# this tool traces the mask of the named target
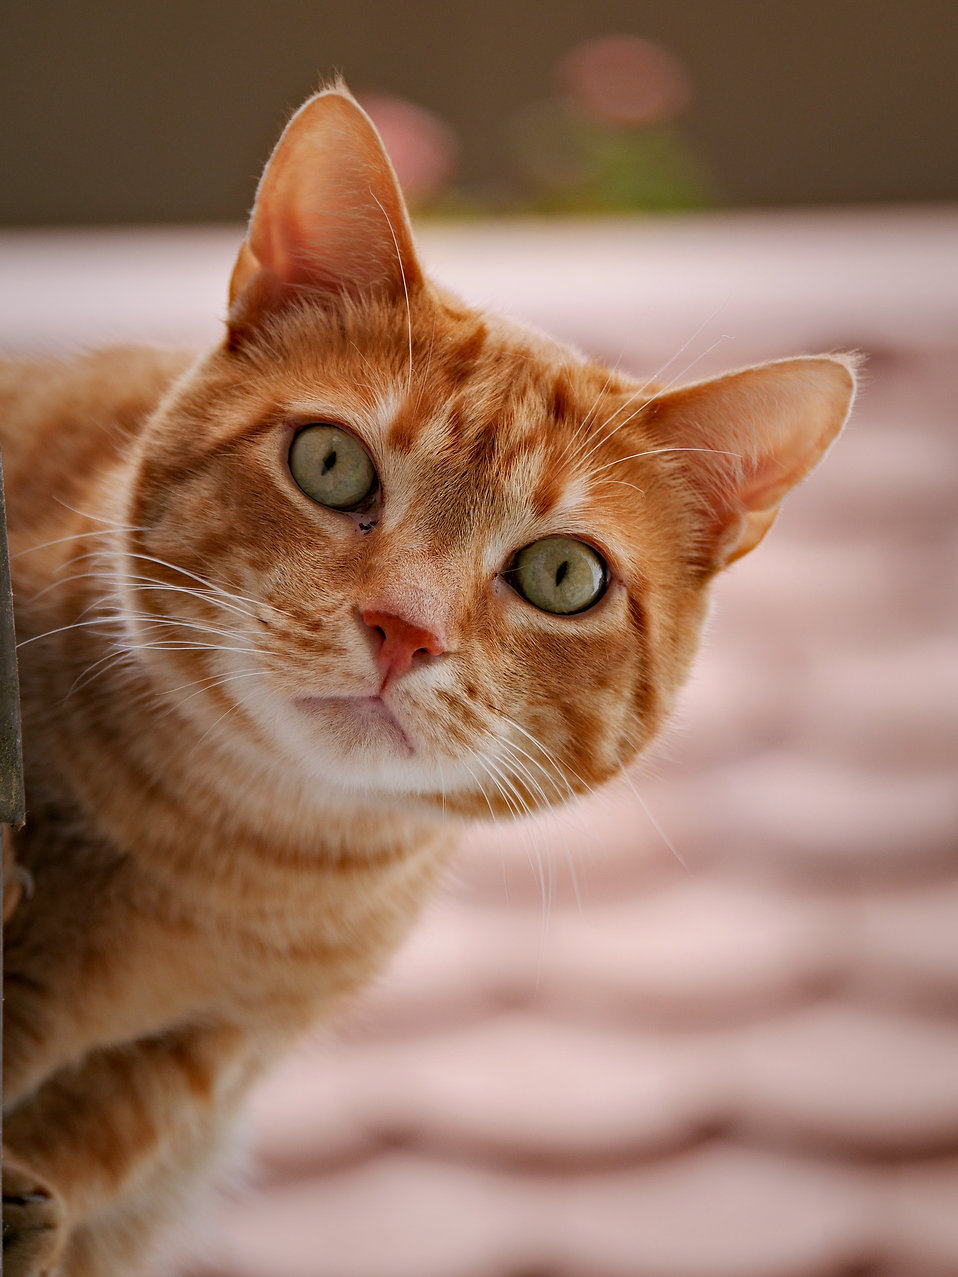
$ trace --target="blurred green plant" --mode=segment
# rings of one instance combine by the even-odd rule
[[[676,128],[669,123],[638,125],[615,124],[587,117],[576,104],[552,98],[526,109],[513,122],[513,145],[524,186],[519,206],[533,212],[604,213],[635,211],[665,211],[706,207],[713,202],[707,176]]]
[[[612,35],[586,41],[570,50],[553,68],[556,94],[523,107],[508,124],[508,138],[514,163],[513,179],[492,190],[466,191],[453,182],[458,140],[440,119],[420,107],[383,94],[360,98],[381,131],[409,203],[417,212],[442,216],[479,216],[491,213],[555,213],[588,214],[695,209],[715,203],[711,181],[675,122],[692,98],[691,77],[671,51],[652,41],[632,36]]]

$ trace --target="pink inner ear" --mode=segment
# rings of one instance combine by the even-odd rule
[[[757,383],[758,404],[752,406],[757,448],[753,455],[753,466],[738,494],[742,504],[748,511],[767,511],[777,508],[786,495],[809,474],[821,459],[842,428],[850,410],[855,390],[855,379],[849,363],[833,358],[787,360],[755,370],[752,377]]]
[[[291,288],[345,293],[354,296],[372,293],[402,295],[420,284],[422,277],[414,249],[408,215],[395,174],[372,122],[351,97],[333,89],[311,98],[294,116],[281,137],[260,182],[244,249],[237,263],[231,288],[232,301],[263,271],[272,279]]]
[[[654,399],[649,416],[664,444],[687,450],[687,473],[708,515],[717,545],[731,558],[758,543],[782,500],[813,469],[841,429],[852,402],[855,385],[852,360],[826,356],[795,359],[766,364],[666,393]],[[731,529],[743,544],[727,544]]]

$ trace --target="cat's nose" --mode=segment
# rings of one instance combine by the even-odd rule
[[[384,678],[383,687],[392,679],[397,677],[408,669],[417,655],[437,656],[446,651],[445,643],[440,637],[428,630],[418,627],[401,617],[384,611],[364,610],[360,613],[363,621],[370,630],[377,645],[374,652],[376,662]]]

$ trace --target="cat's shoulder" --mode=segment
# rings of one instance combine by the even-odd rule
[[[68,357],[25,357],[0,359],[0,400],[5,405],[16,404],[44,411],[55,410],[79,399],[87,410],[99,404],[108,409],[132,404],[149,405],[156,401],[168,384],[188,367],[195,356],[192,352],[135,346],[113,346]]]
[[[191,352],[119,345],[67,358],[44,357],[0,359],[0,444],[8,474],[27,458],[50,448],[58,452],[76,446],[80,439],[135,434],[169,385],[189,367],[195,357]]]

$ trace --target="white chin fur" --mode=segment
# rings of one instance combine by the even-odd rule
[[[308,786],[337,787],[367,795],[372,791],[395,796],[452,793],[475,788],[475,782],[466,765],[451,757],[437,758],[435,748],[417,737],[414,723],[400,723],[388,713],[367,712],[358,701],[354,707],[347,704],[347,698],[331,698],[325,705],[320,697],[312,710],[278,694],[263,678],[249,678],[229,685],[230,695],[276,744],[276,755],[298,770]]]

